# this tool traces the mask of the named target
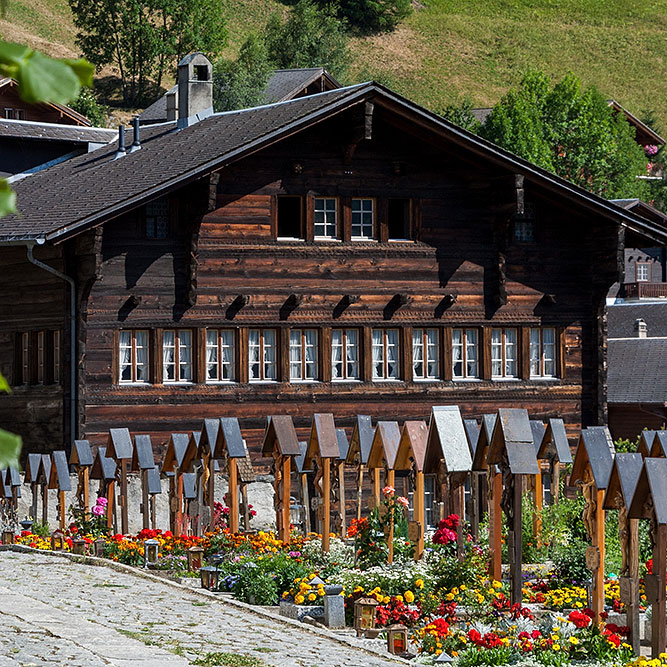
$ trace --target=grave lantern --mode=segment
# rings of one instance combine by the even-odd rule
[[[440,518],[450,514],[457,514],[459,518],[457,530],[457,553],[459,558],[463,558],[463,526],[465,511],[465,480],[472,468],[472,458],[465,428],[458,406],[437,406],[432,408],[429,424],[424,462],[424,470],[425,474],[434,473],[438,482],[436,488],[443,511]]]
[[[376,426],[367,463],[368,470],[371,474],[373,491],[372,500],[375,506],[379,506],[382,498],[380,476],[381,472],[384,468],[384,485],[393,487],[395,482],[395,473],[394,466],[400,440],[400,429],[397,421],[379,421]]]
[[[64,532],[66,521],[66,492],[72,490],[66,453],[63,449],[52,452],[52,464],[50,470],[48,485],[48,489],[57,489],[58,493],[58,502],[59,524],[60,530]]]
[[[14,531],[7,529],[2,531],[2,535],[1,542],[4,545],[9,545],[14,543]]]
[[[667,458],[645,458],[628,514],[631,519],[646,518],[650,519],[650,534],[653,550],[653,567],[652,574],[647,574],[644,579],[647,602],[651,604],[652,619],[651,648],[653,659],[666,651],[667,607],[667,598],[665,584],[667,573]]]
[[[157,565],[159,552],[159,542],[155,539],[150,538],[144,541],[144,568],[151,568]]]
[[[60,550],[64,550],[64,534],[61,530],[57,529],[52,533],[51,538],[51,549],[54,551]]]
[[[357,415],[354,425],[346,460],[347,464],[356,468],[356,485],[357,507],[356,519],[361,519],[363,487],[363,479],[374,435],[371,417],[367,415]]]
[[[35,521],[29,518],[26,518],[20,522],[21,527],[26,531],[30,531]]]
[[[618,510],[618,524],[622,561],[619,577],[620,598],[626,609],[627,625],[630,629],[629,641],[636,655],[639,655],[640,646],[639,623],[639,547],[638,518],[631,519],[628,515],[643,465],[642,453],[619,453],[615,455],[608,485],[603,504],[604,509]]]
[[[104,552],[106,545],[106,539],[101,536],[95,539],[93,543],[94,553],[95,556],[100,558],[104,556]]]
[[[82,538],[78,537],[73,540],[72,545],[72,553],[78,555],[86,555],[86,541]]]
[[[499,581],[502,575],[502,565],[501,561],[502,547],[502,512],[500,504],[503,488],[502,475],[498,466],[488,464],[487,457],[497,417],[495,414],[484,414],[478,439],[473,458],[472,471],[486,472],[487,500],[489,520],[489,530],[490,564],[489,573],[492,578]]]
[[[426,421],[405,421],[402,430],[395,462],[395,469],[399,471],[408,471],[410,477],[413,494],[413,513],[414,521],[409,524],[409,539],[415,543],[415,560],[421,558],[424,546],[425,518],[424,491],[424,463],[428,431]]]
[[[407,652],[408,631],[406,626],[402,624],[394,624],[386,627],[387,637],[387,649],[389,653],[396,655],[400,655]]]
[[[354,602],[354,626],[357,637],[363,636],[369,636],[365,633],[375,634],[376,622],[376,610],[378,603],[375,598],[367,597],[361,597]]]
[[[580,484],[585,502],[585,507],[582,518],[592,546],[588,548],[586,556],[587,565],[593,574],[592,593],[592,609],[599,621],[599,613],[604,612],[604,570],[603,566],[605,553],[605,512],[603,507],[605,492],[607,488],[613,463],[614,448],[612,439],[607,426],[597,426],[583,429],[580,438],[575,455],[570,481],[570,485]]]
[[[219,572],[216,566],[205,566],[200,568],[201,588],[211,591],[217,591],[219,583]]]
[[[523,409],[513,409],[499,408],[487,457],[487,464],[500,466],[503,491],[501,501],[501,507],[508,520],[508,550],[510,569],[510,597],[512,604],[522,603],[522,488],[524,475],[536,475],[539,471],[532,431],[527,411]]]
[[[187,552],[188,568],[189,572],[194,572],[202,567],[202,563],[204,550],[202,547],[196,545],[189,548]]]
[[[287,415],[270,416],[263,440],[262,451],[263,456],[272,458],[271,470],[274,475],[274,505],[276,513],[276,525],[279,539],[285,543],[290,543],[290,520],[289,516],[291,491],[291,465],[292,459],[300,454],[299,443],[291,416]]]

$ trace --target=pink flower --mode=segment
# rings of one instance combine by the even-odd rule
[[[96,502],[97,505],[104,507],[106,507],[108,503],[108,500],[104,497],[99,497]]]
[[[403,497],[399,497],[395,500],[406,509],[410,508],[409,507],[409,501],[407,498]]]
[[[390,485],[386,486],[382,489],[382,493],[387,497],[389,497],[394,495],[395,491],[394,487]]]
[[[105,512],[105,508],[99,505],[97,505],[92,508],[92,513],[97,516],[102,516]]]

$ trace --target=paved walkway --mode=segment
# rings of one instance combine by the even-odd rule
[[[62,558],[36,553],[18,553],[5,551],[0,553],[0,667],[17,666],[66,665],[70,667],[126,666],[151,667],[184,667],[214,651],[255,658],[242,662],[251,666],[270,665],[309,667],[362,667],[397,664],[326,637],[233,606],[224,602],[210,601],[192,592],[102,567],[78,564]]]

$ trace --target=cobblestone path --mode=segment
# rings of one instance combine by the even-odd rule
[[[363,667],[396,663],[293,626],[240,609],[224,602],[210,601],[197,594],[106,568],[74,563],[66,559],[34,553],[18,553],[5,551],[0,553],[0,667],[17,666],[66,665],[70,667],[126,666],[153,667],[183,667],[213,651],[252,657],[262,662],[245,661],[249,664],[309,667]]]

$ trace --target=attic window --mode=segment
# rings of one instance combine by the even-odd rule
[[[194,67],[195,73],[195,79],[199,81],[209,81],[209,69],[207,65],[198,65]]]
[[[169,232],[169,203],[168,198],[164,197],[152,201],[147,204],[145,208],[145,238],[150,239],[164,239],[168,238]]]
[[[534,210],[532,204],[526,202],[523,214],[516,214],[514,221],[514,240],[521,243],[529,243],[534,242],[535,238],[534,233]]]
[[[391,240],[406,240],[410,239],[410,199],[389,199],[388,202],[387,220],[388,224],[388,238]]]
[[[279,196],[277,200],[277,234],[278,238],[291,239],[303,239],[302,210],[302,198],[299,196]]]

